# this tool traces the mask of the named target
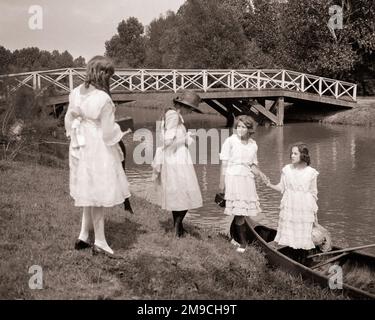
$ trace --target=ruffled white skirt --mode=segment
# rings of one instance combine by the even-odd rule
[[[315,219],[315,214],[318,209],[315,198],[310,193],[304,192],[299,192],[287,190],[284,194],[281,202],[280,209],[281,209],[279,218],[277,234],[274,240],[279,244],[288,246],[297,249],[311,249],[315,247],[312,238],[312,230]]]
[[[227,215],[238,216],[257,216],[261,211],[258,195],[257,196],[255,181],[253,175],[225,175],[225,191],[226,207],[223,213]]]
[[[280,216],[279,220],[277,233],[274,241],[281,245],[285,245],[291,247],[295,249],[304,249],[306,250],[314,248],[315,246],[312,240],[312,233],[313,223],[309,222],[294,222],[287,220],[282,219]]]

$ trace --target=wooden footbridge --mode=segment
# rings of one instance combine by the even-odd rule
[[[259,119],[266,119],[277,125],[283,125],[285,102],[295,103],[302,106],[312,104],[324,106],[329,112],[334,108],[351,108],[355,106],[356,102],[357,84],[286,70],[247,69],[243,70],[190,70],[118,69],[112,78],[111,87],[112,96],[115,103],[121,103],[145,99],[149,100],[161,95],[173,95],[182,90],[194,90],[201,96],[202,100],[230,121],[233,117],[239,114],[250,114]],[[0,76],[0,82],[6,90],[6,94],[12,94],[22,87],[28,87],[41,92],[52,89],[53,94],[46,99],[46,104],[55,106],[67,104],[70,91],[84,80],[86,69],[76,68],[63,69],[4,75]]]

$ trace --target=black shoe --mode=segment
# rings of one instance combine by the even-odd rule
[[[83,241],[79,239],[77,239],[74,246],[75,250],[80,250],[85,249],[91,247],[91,244]]]
[[[176,237],[181,238],[179,237],[183,237],[186,232],[187,234],[187,232],[184,228],[182,224],[182,222],[180,225],[176,226]]]
[[[129,211],[132,214],[134,214],[134,212],[130,204],[129,198],[127,198],[126,200],[125,198],[124,205],[124,209],[125,211]]]

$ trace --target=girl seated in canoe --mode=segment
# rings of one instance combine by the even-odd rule
[[[310,157],[308,147],[303,143],[297,143],[292,146],[290,154],[291,162],[282,169],[280,182],[276,185],[271,184],[267,177],[266,185],[271,188],[282,193],[283,195],[281,202],[277,234],[274,241],[280,245],[284,245],[297,249],[302,249],[307,250],[315,247],[312,236],[313,225],[317,222],[317,177],[319,173],[310,166]]]
[[[240,247],[236,250],[239,252],[244,252],[246,245],[246,240],[244,226],[244,217],[249,216],[257,216],[261,211],[255,183],[255,176],[262,176],[265,180],[265,176],[258,168],[257,152],[258,148],[257,143],[251,138],[255,131],[256,125],[254,120],[250,116],[244,115],[236,117],[234,125],[235,133],[225,140],[220,155],[220,160],[222,161],[219,190],[225,194],[226,205],[224,214],[234,217],[234,222],[241,240]]]

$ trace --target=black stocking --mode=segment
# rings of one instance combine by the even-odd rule
[[[182,222],[187,212],[187,210],[182,210],[184,211],[172,211],[174,221],[175,233],[177,237],[181,237],[183,235],[184,231],[184,230]]]
[[[239,236],[241,246],[246,246],[247,242],[247,240],[245,232],[246,228],[245,229],[245,224],[243,218],[244,217],[239,217],[235,216],[235,225],[237,232],[237,233]]]
[[[122,166],[125,173],[125,166],[126,152],[126,148],[122,140],[120,140],[119,143],[119,145],[123,153],[124,160],[122,162]],[[128,211],[133,214],[134,212],[131,206],[129,198],[126,198],[124,202],[124,210],[127,211]]]

